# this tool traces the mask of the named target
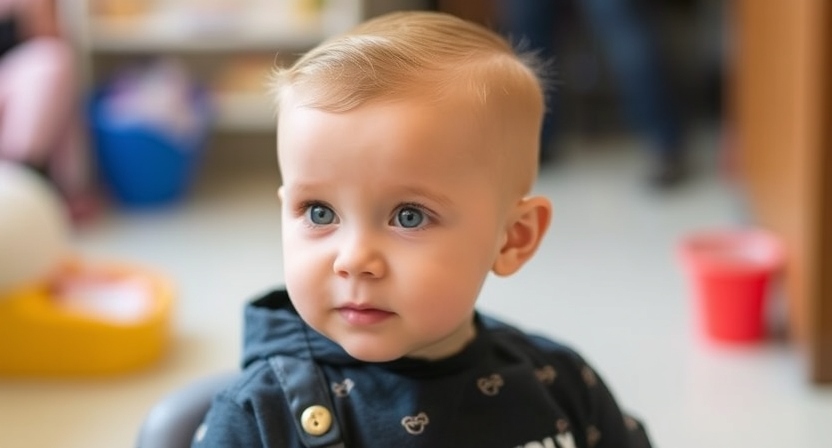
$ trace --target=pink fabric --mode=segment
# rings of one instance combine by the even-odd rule
[[[72,48],[66,41],[56,38],[35,38],[24,42],[5,55],[0,62],[0,158],[44,166],[60,190],[68,196],[84,189],[88,180],[88,155],[83,132]],[[7,2],[11,0],[0,0],[0,8]]]
[[[16,8],[20,4],[22,4],[24,0],[0,0],[0,16],[5,16],[11,8]]]

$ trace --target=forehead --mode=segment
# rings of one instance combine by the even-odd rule
[[[453,98],[441,101],[404,100],[388,102],[373,102],[346,112],[331,112],[289,103],[280,110],[278,125],[278,157],[285,181],[290,181],[295,174],[307,177],[309,169],[326,176],[345,170],[360,170],[363,175],[378,175],[400,171],[417,175],[446,176],[460,176],[472,170],[482,170],[488,162],[489,149],[482,120],[465,101]]]

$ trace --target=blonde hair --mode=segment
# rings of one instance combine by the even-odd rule
[[[467,93],[474,102],[471,112],[496,115],[504,127],[511,121],[521,125],[519,132],[539,132],[543,109],[543,80],[540,64],[533,54],[517,53],[505,39],[486,28],[445,13],[422,11],[407,11],[387,14],[364,22],[347,33],[331,38],[308,52],[288,68],[277,68],[273,73],[271,87],[277,108],[291,95],[293,104],[334,112],[347,112],[369,102],[415,96],[421,99],[440,101],[450,94]],[[533,165],[522,188],[529,189],[537,168],[537,140],[533,140],[532,147],[522,152],[524,163]]]

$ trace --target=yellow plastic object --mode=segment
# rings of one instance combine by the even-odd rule
[[[174,292],[171,282],[159,274],[131,265],[115,263],[94,266],[73,262],[62,268],[59,274],[38,284],[21,288],[0,298],[0,376],[90,376],[126,373],[149,365],[162,356],[169,342],[170,323]],[[117,286],[120,282],[141,285],[142,290],[147,292],[145,306],[131,318],[109,318],[106,313],[86,312],[83,307],[68,306],[59,293],[63,286],[75,282],[98,282]]]

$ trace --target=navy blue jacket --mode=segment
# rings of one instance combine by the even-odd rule
[[[482,315],[476,316],[477,336],[462,352],[437,362],[405,358],[385,363],[367,363],[352,358],[342,348],[304,324],[292,306],[285,290],[270,292],[245,308],[244,370],[236,384],[216,396],[195,440],[193,447],[337,447],[360,448],[441,447],[511,448],[528,446],[550,448],[637,448],[650,447],[645,432],[637,421],[623,414],[603,382],[575,351],[542,337],[528,335],[510,326]],[[317,427],[328,431],[318,436],[305,430],[310,417]],[[318,414],[304,414],[310,404],[319,404]]]

